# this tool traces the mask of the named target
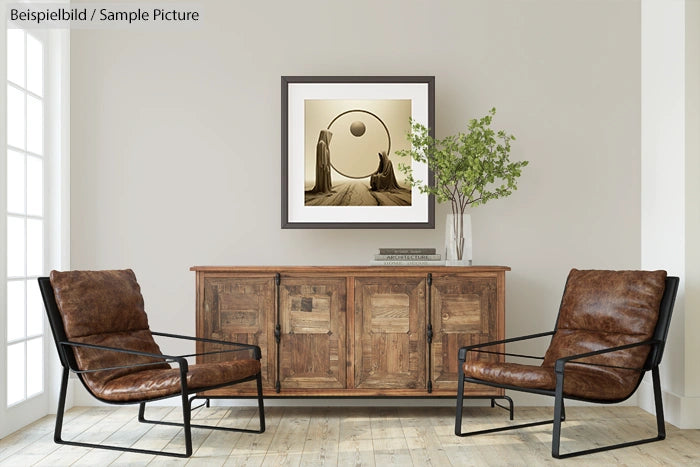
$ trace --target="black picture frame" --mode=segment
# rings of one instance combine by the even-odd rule
[[[435,227],[435,198],[405,184],[400,187],[409,191],[409,204],[405,206],[391,205],[351,205],[310,206],[308,198],[315,188],[308,190],[309,164],[318,165],[316,143],[311,138],[319,134],[319,126],[307,125],[312,116],[326,113],[308,110],[311,105],[324,109],[346,104],[348,109],[331,119],[327,129],[343,114],[369,114],[372,121],[377,120],[383,125],[388,141],[385,159],[390,161],[392,140],[408,146],[406,130],[399,134],[397,125],[385,125],[380,112],[370,111],[377,105],[407,109],[412,119],[428,127],[434,138],[434,104],[435,76],[281,76],[281,228],[286,229],[431,229]],[[401,157],[403,163],[411,163],[418,178],[433,183],[433,175],[426,165]],[[347,175],[337,171],[329,148],[328,155],[334,176]],[[371,176],[354,177],[367,184]],[[365,103],[366,107],[355,108],[356,103]],[[363,154],[365,165],[369,156]],[[380,151],[378,161],[384,161]],[[329,138],[327,147],[333,148]],[[326,122],[322,116],[316,120]],[[384,162],[378,162],[378,167],[382,167]],[[409,128],[407,117],[405,127]],[[351,129],[354,136],[359,136]],[[362,134],[365,127],[362,123]]]

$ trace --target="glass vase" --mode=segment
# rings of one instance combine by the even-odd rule
[[[451,213],[446,215],[445,234],[445,255],[446,265],[451,266],[470,266],[472,263],[472,243],[471,220],[470,214],[453,214]]]

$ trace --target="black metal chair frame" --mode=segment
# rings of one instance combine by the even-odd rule
[[[193,451],[191,428],[202,428],[226,431],[252,433],[264,433],[265,427],[264,406],[261,373],[239,380],[203,388],[189,389],[187,383],[188,363],[187,358],[197,356],[253,350],[255,359],[261,359],[261,352],[259,346],[151,331],[153,336],[234,346],[236,349],[172,356],[174,355],[155,354],[111,347],[73,342],[67,339],[53,290],[48,277],[39,277],[38,281],[61,363],[63,368],[54,435],[54,441],[58,444],[176,457],[190,457]],[[120,405],[139,404],[138,422],[183,427],[185,438],[185,452],[160,451],[128,447],[63,440],[62,431],[68,380],[70,372],[76,373],[84,387],[97,399],[106,403]],[[116,402],[104,400],[93,393],[83,379],[82,374],[122,368],[144,367],[163,363],[171,363],[179,365],[181,392],[172,395],[125,402]],[[195,424],[191,423],[192,400],[199,398],[207,398],[197,393],[254,380],[256,381],[259,419],[259,430]],[[149,357],[162,360],[156,363],[141,364],[86,370],[79,369],[72,351],[68,351],[73,347],[83,347]],[[145,403],[181,396],[183,423],[151,420],[145,418]]]
[[[495,383],[465,376],[463,368],[468,352],[478,352],[543,360],[545,357],[481,350],[485,347],[551,336],[557,331],[552,331],[484,343],[460,348],[459,353],[459,371],[458,390],[455,425],[455,435],[464,437],[549,424],[553,424],[552,445],[552,457],[557,458],[566,458],[663,440],[666,436],[659,371],[659,365],[663,355],[679,281],[678,277],[669,276],[666,280],[666,284],[660,307],[658,319],[654,334],[651,340],[559,358],[555,363],[556,386],[554,390],[535,389]],[[657,436],[653,437],[561,454],[560,450],[561,424],[565,419],[564,399],[577,400],[604,404],[619,403],[630,397],[638,388],[646,371],[652,371],[652,377],[657,425]],[[567,396],[563,392],[566,364],[581,359],[631,348],[640,346],[651,346],[650,351],[644,366],[635,370],[641,373],[634,391],[624,398],[616,400],[602,400]],[[555,397],[553,419],[468,432],[462,432],[462,417],[465,382],[480,384],[505,389],[550,396]],[[583,364],[596,365],[590,363]]]

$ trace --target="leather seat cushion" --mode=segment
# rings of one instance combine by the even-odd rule
[[[632,370],[613,370],[603,367],[575,364],[568,364],[565,369],[564,388],[564,395],[577,398],[609,401],[620,400],[628,397],[629,387],[635,388],[639,380],[640,373]],[[477,361],[472,361],[464,363],[464,372],[465,376],[485,381],[533,389],[554,390],[556,383],[554,367],[525,365],[513,363],[500,363]]]
[[[89,388],[101,399],[112,402],[136,402],[147,399],[171,396],[180,392],[181,388],[179,367],[169,369],[152,369],[139,371],[101,382],[92,381],[86,382]],[[231,361],[190,365],[187,375],[187,384],[189,389],[200,389],[224,384],[254,376],[261,371],[260,361],[253,359],[241,359]]]
[[[131,373],[157,369],[168,369],[172,367],[162,360],[149,357],[82,347],[74,347],[74,353],[78,367],[84,370],[96,370],[100,368],[111,368],[129,365],[129,368],[108,369],[108,370],[83,373],[83,379],[98,396],[101,392],[95,388],[101,388],[111,380]],[[149,330],[140,330],[138,331],[122,332],[73,338],[74,342],[90,344],[148,353],[161,354],[160,350]]]
[[[546,389],[553,390],[555,386],[555,377],[553,368],[545,368],[538,366],[526,365],[514,363],[502,362],[468,361],[464,363],[464,372],[465,376],[490,382],[536,389]]]

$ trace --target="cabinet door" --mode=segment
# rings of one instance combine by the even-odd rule
[[[355,387],[365,389],[379,388],[412,389],[426,388],[426,280],[422,277],[356,277],[355,282]]]
[[[200,286],[198,325],[198,335],[217,340],[223,340],[257,345],[262,348],[261,370],[264,387],[274,388],[275,362],[274,354],[275,290],[274,277],[255,277],[235,276],[225,277],[213,275],[209,277],[205,275]],[[198,363],[217,361],[235,358],[236,353],[198,357]],[[254,381],[224,389],[227,393],[248,392],[256,387]],[[214,349],[211,345],[198,343],[198,352]]]
[[[431,370],[434,389],[456,389],[458,377],[458,351],[460,347],[498,339],[498,334],[497,277],[489,277],[447,275],[434,275],[431,290],[431,322],[433,329],[433,338],[431,348]],[[480,353],[478,359],[497,360],[498,356],[490,354]],[[465,392],[469,391],[469,385],[465,385]],[[477,389],[483,390],[483,386]]]
[[[280,381],[281,389],[300,388],[346,388],[346,278],[298,277],[282,277],[280,286],[280,323],[281,329],[280,352]]]

